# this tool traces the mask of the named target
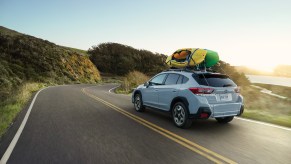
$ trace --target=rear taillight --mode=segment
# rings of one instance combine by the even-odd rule
[[[199,87],[195,88],[189,88],[190,91],[195,94],[210,94],[215,90],[212,88],[202,88]]]
[[[208,118],[209,116],[209,114],[207,113],[201,113],[200,116],[200,118]]]
[[[240,93],[240,87],[238,87],[233,90],[237,93]]]

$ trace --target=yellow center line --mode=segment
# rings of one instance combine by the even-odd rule
[[[233,161],[214,152],[195,143],[169,131],[163,128],[159,127],[159,126],[141,118],[122,109],[94,95],[89,93],[83,87],[82,91],[84,94],[100,102],[118,112],[145,126],[158,133],[187,148],[194,152],[195,152],[201,155],[214,162],[215,163],[226,163],[235,164],[237,163]],[[91,87],[87,87],[85,88],[89,88]]]

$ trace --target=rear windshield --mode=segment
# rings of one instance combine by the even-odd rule
[[[193,78],[197,81],[199,85],[202,85],[214,87],[235,87],[236,85],[227,75],[217,74],[193,74]]]

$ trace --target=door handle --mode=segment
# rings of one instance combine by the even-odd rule
[[[177,90],[173,90],[172,92],[177,92]]]
[[[155,89],[155,91],[160,91],[157,89]]]

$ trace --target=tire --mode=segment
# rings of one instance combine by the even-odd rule
[[[137,93],[136,95],[135,93],[134,100],[134,107],[137,112],[142,112],[146,109],[145,108],[143,105],[142,98],[141,94]]]
[[[172,110],[172,115],[173,121],[176,126],[180,128],[187,129],[185,128],[190,128],[192,124],[192,120],[190,119],[189,118],[189,113],[187,107],[183,104],[185,103],[179,102],[178,102],[174,104],[174,107],[173,105],[171,112]]]
[[[232,121],[234,117],[235,116],[231,116],[227,117],[215,118],[219,124],[220,123],[225,124]]]

